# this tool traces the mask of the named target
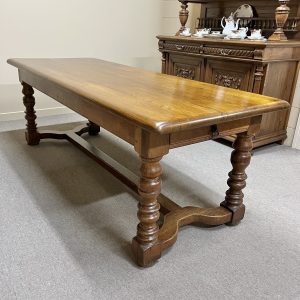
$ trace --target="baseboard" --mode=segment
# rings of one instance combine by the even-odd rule
[[[66,107],[54,107],[52,108],[36,109],[37,116],[40,117],[56,115],[63,114],[74,113],[73,111]],[[24,111],[18,111],[14,112],[0,113],[0,121],[8,121],[24,119],[25,113],[24,115]]]
[[[299,115],[297,126],[295,132],[293,141],[292,146],[294,148],[300,150],[300,117]]]

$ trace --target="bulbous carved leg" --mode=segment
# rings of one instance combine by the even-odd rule
[[[138,217],[140,221],[137,227],[137,234],[132,243],[132,247],[134,255],[138,264],[144,267],[150,264],[161,257],[161,252],[159,247],[153,247],[158,241],[158,237],[159,227],[157,223],[160,215],[159,211],[160,207],[157,201],[157,198],[161,190],[161,181],[160,177],[161,173],[161,167],[159,162],[161,157],[151,159],[143,158],[140,170],[141,171],[139,189],[140,200],[138,206]]]
[[[32,87],[26,83],[22,81],[22,85],[23,87],[22,92],[24,96],[23,98],[23,102],[26,108],[25,113],[25,118],[27,121],[27,129],[25,133],[26,140],[28,145],[35,145],[39,144],[40,140],[40,135],[38,131],[37,130],[37,125],[35,121],[36,119],[36,113],[34,109],[35,101],[35,99],[33,95],[34,91]]]
[[[89,135],[94,136],[98,135],[100,131],[100,126],[99,126],[96,124],[90,121],[89,122],[87,125],[88,125],[88,129]]]
[[[253,147],[252,136],[245,133],[240,133],[237,137],[233,145],[234,149],[231,156],[231,161],[233,169],[229,174],[229,178],[227,182],[229,187],[226,193],[225,201],[220,205],[228,209],[233,213],[231,222],[227,224],[232,225],[236,225],[239,221],[243,219],[245,211],[245,207],[243,201],[244,195],[242,191],[245,188],[247,176],[245,170],[250,163],[251,157],[251,151]]]

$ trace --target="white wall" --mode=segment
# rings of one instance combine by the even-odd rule
[[[287,142],[289,145],[292,144],[293,148],[296,148],[300,150],[300,76],[299,74],[294,98],[291,110],[291,113],[289,121],[288,128],[289,138]]]
[[[20,85],[18,81],[17,70],[11,66],[7,65],[6,60],[12,57],[95,57],[153,70],[160,71],[160,57],[155,36],[161,32],[162,6],[162,0],[129,0],[115,1],[93,0],[28,0],[24,1],[16,0],[1,0],[0,13],[0,35],[1,39],[0,54],[0,120],[19,118],[23,118],[23,108],[21,97]],[[38,114],[47,114],[65,112],[67,108],[63,108],[58,103],[41,94],[36,93]]]
[[[296,87],[294,97],[292,104],[289,120],[287,131],[288,135],[288,137],[285,142],[285,145],[292,146],[294,138],[295,138],[295,132],[297,124],[297,121],[299,117],[300,111],[300,76],[298,76],[298,80],[296,84]]]
[[[161,34],[166,35],[173,35],[180,29],[181,25],[179,19],[179,12],[181,9],[181,3],[177,0],[162,0],[162,23]],[[198,16],[199,18],[200,14],[200,5],[198,4],[191,4],[191,2],[188,6],[189,14],[189,18],[187,23],[186,26],[192,28],[192,31],[196,26],[196,21]]]
[[[297,149],[300,150],[300,116],[299,114],[297,125],[295,132],[294,138],[292,146]]]

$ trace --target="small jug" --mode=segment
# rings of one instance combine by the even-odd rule
[[[253,29],[251,32],[251,38],[256,39],[261,39],[262,37],[262,30],[260,29]]]
[[[247,37],[248,27],[241,27],[239,30],[239,34],[241,38],[241,39],[245,39]]]

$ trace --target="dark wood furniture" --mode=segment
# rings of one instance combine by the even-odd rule
[[[28,145],[36,145],[44,138],[67,139],[115,175],[124,183],[139,194],[138,217],[140,222],[137,227],[137,233],[132,242],[133,255],[140,266],[147,266],[160,257],[162,252],[176,242],[178,227],[196,222],[212,225],[228,224],[235,225],[243,218],[245,210],[242,191],[246,184],[245,170],[250,162],[253,136],[259,130],[262,113],[288,109],[288,103],[274,98],[223,88],[217,86],[151,72],[94,59],[12,59],[7,62],[19,69],[19,79],[23,86],[23,99],[26,109],[27,130],[26,137]],[[233,170],[229,173],[228,188],[226,196],[220,207],[214,208],[181,207],[161,194],[161,170],[160,160],[170,149],[227,135],[233,133],[237,134],[231,159]],[[35,121],[36,117],[34,109],[35,100],[33,87],[72,109],[90,120],[87,127],[79,128],[73,132],[46,132],[38,131]],[[79,136],[84,133],[97,134],[101,126],[131,144],[140,156],[141,164],[139,177],[131,173],[98,149],[90,145]],[[163,226],[159,227],[158,222],[160,212],[165,214]]]
[[[236,41],[190,38],[178,36],[158,36],[159,42],[159,50],[162,54],[162,73],[219,85],[283,99],[292,104],[296,83],[298,78],[300,55],[300,41],[294,38],[299,37],[300,2],[293,0],[289,2],[290,16],[285,26],[285,33],[291,40],[279,42],[271,41],[264,42],[246,41]],[[181,1],[182,7],[180,13],[181,27],[180,32],[184,28],[188,17],[187,3],[198,3],[202,5],[201,14],[198,24],[199,28],[210,27],[214,30],[221,30],[221,17],[235,11],[244,1],[200,1],[196,0],[190,1]],[[289,112],[274,112],[272,113],[264,114],[260,131],[254,139],[254,148],[274,142],[283,142],[287,136],[287,128],[289,116]],[[243,24],[253,28],[263,27],[265,35],[269,36],[275,31],[275,12],[278,2],[273,0],[263,1],[254,0],[247,2],[253,5],[259,18]],[[236,136],[227,136],[227,140],[233,141]],[[280,35],[281,29],[275,34]]]

